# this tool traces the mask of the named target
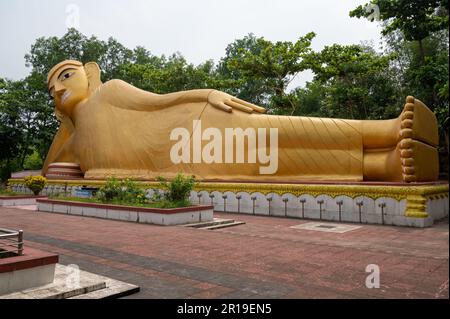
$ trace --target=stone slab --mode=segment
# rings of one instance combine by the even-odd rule
[[[79,283],[75,280],[77,271],[76,268],[71,267],[60,264],[56,264],[55,271],[55,279],[52,283],[38,287],[28,289],[17,292],[4,295],[0,295],[0,299],[94,299],[113,298],[128,295],[139,291],[139,287],[135,285],[130,284],[110,278],[81,270],[79,270]]]

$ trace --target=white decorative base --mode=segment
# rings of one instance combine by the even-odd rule
[[[439,220],[448,216],[449,206],[448,199],[449,185],[445,182],[417,183],[404,184],[400,183],[326,183],[309,183],[287,184],[234,182],[236,183],[202,182],[195,186],[195,191],[191,192],[190,201],[195,204],[214,205],[214,211],[273,216],[278,216],[329,221],[335,221],[417,227],[427,227],[432,225],[434,221]],[[70,196],[76,196],[76,192],[84,185],[91,187],[101,187],[106,181],[94,180],[70,181],[57,180],[49,182],[42,194],[65,193]],[[151,181],[140,181],[141,186],[147,189],[150,197],[160,184]],[[18,192],[24,187],[21,179],[10,179],[9,184],[13,190]]]

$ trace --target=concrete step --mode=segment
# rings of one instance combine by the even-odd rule
[[[239,221],[235,221],[228,223],[224,223],[210,226],[204,227],[203,227],[200,229],[207,230],[214,230],[229,227],[245,224],[245,222]]]
[[[79,284],[73,287],[67,284],[71,284],[74,278],[68,278],[74,275],[73,269],[60,264],[56,264],[55,271],[55,278],[53,283],[38,287],[31,288],[21,291],[0,296],[0,299],[93,299],[116,298],[134,293],[139,291],[139,287],[134,285],[119,281],[103,276],[80,270]]]
[[[235,220],[230,219],[226,219],[214,218],[213,221],[208,221],[204,222],[194,223],[182,225],[180,225],[184,227],[201,228],[208,227],[218,225],[227,224],[235,222]]]

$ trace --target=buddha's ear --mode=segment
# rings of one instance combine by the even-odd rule
[[[97,89],[98,87],[102,85],[101,78],[100,79],[101,72],[99,67],[97,63],[93,62],[89,62],[84,65],[84,68],[87,75],[89,82],[89,89],[91,93]]]

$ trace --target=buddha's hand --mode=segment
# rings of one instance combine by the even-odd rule
[[[233,109],[236,109],[247,113],[251,113],[255,112],[260,113],[264,113],[266,110],[263,108],[237,98],[232,96],[228,94],[217,90],[214,90],[209,93],[207,101],[213,106],[221,110],[231,113]]]

